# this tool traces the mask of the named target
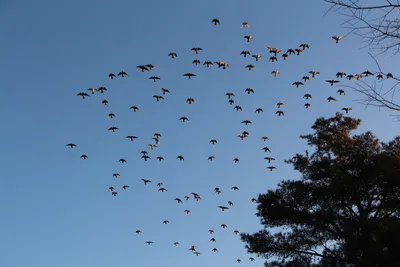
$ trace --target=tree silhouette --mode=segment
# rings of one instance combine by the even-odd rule
[[[400,5],[399,1],[383,0],[373,5],[363,4],[358,0],[323,0],[332,6],[328,11],[333,10],[346,18],[344,22],[345,28],[350,30],[348,34],[352,33],[360,37],[363,41],[366,47],[370,48],[370,50],[379,50],[381,54],[391,51],[394,55],[400,52]],[[400,82],[399,78],[393,77],[394,83],[386,89],[383,86],[379,87],[375,82],[373,85],[363,82],[357,82],[356,86],[348,86],[356,91],[364,95],[366,98],[357,101],[367,106],[375,106],[385,108],[393,111],[400,112],[400,104],[395,99],[395,92],[399,90],[398,86]],[[383,71],[374,57],[378,55],[371,55],[379,70],[374,73],[386,75],[388,73]],[[396,118],[400,120],[400,115],[394,115]]]
[[[294,169],[302,173],[301,180],[285,180],[279,183],[278,188],[259,195],[258,200],[257,215],[265,229],[253,234],[242,233],[241,238],[246,244],[247,251],[266,258],[265,266],[336,267],[400,266],[400,259],[397,252],[400,245],[400,136],[387,143],[382,143],[370,132],[350,136],[351,132],[356,130],[361,121],[337,113],[333,118],[318,118],[312,128],[314,133],[302,136],[315,150],[310,156],[307,150],[304,155],[298,154],[285,162],[293,165]]]

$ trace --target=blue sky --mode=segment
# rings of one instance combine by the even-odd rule
[[[47,266],[177,266],[232,265],[238,257],[244,266],[262,265],[262,258],[250,263],[243,243],[232,232],[236,229],[242,232],[254,232],[261,228],[256,213],[256,205],[249,199],[275,186],[281,179],[298,178],[300,174],[282,161],[307,148],[298,135],[310,133],[310,128],[317,117],[333,115],[343,107],[352,107],[350,114],[363,120],[360,130],[371,130],[385,142],[398,134],[399,124],[393,122],[389,112],[361,106],[352,100],[361,97],[347,89],[346,96],[336,96],[337,86],[331,87],[323,81],[335,77],[336,72],[356,73],[376,68],[358,38],[349,36],[336,45],[331,35],[343,35],[347,32],[339,27],[343,19],[333,13],[323,17],[328,6],[321,1],[209,1],[135,1],[121,0],[19,1],[1,0],[0,5],[0,25],[1,51],[0,78],[2,161],[1,198],[0,267]],[[297,48],[300,43],[308,43],[311,47],[299,56],[292,56],[286,61],[268,62],[267,45],[284,49]],[[144,163],[138,152],[145,150],[155,132],[162,133],[159,148],[149,153],[153,160]],[[191,65],[196,60],[226,61],[231,65],[227,70]],[[316,70],[322,73],[303,87],[295,88],[290,84],[307,74],[309,70]],[[107,86],[108,92],[82,100],[76,94],[89,88]],[[271,149],[277,171],[269,173],[261,148],[266,145]],[[235,92],[235,102],[243,107],[243,112],[236,112],[227,102],[226,92]],[[383,68],[395,74],[399,71],[394,60],[380,58]],[[178,205],[173,198],[182,198],[192,192],[199,193],[203,201],[190,200]],[[238,55],[243,49],[264,56],[259,62]],[[161,86],[172,92],[158,103],[151,96],[160,93]],[[157,66],[153,71],[142,73],[135,66],[150,63]],[[302,95],[307,92],[312,93],[311,108],[306,111]],[[129,76],[112,80],[106,77],[111,72],[118,73],[123,69]],[[284,102],[285,116],[277,117],[275,103]],[[216,206],[226,204],[229,199],[235,206],[223,213]],[[196,257],[187,250],[193,244],[204,254]],[[250,137],[242,141],[235,137],[244,130],[250,131]],[[214,229],[217,243],[210,243],[208,229]],[[162,181],[168,192],[157,192],[156,183]],[[115,186],[120,195],[115,197],[106,189]],[[189,80],[181,75],[190,71],[198,75]],[[254,88],[255,94],[248,95],[243,92],[246,87]],[[337,98],[337,103],[327,103],[326,98],[331,95]],[[222,25],[215,26],[209,23],[214,18],[219,18]],[[278,68],[282,74],[275,78],[269,72]],[[138,105],[141,111],[134,113],[128,109],[132,105]],[[126,135],[140,136],[135,142],[127,141]],[[242,21],[250,22],[251,29],[240,28]],[[154,74],[162,79],[155,83],[147,78]],[[152,184],[144,186],[140,178],[152,179]],[[250,72],[243,67],[249,63],[257,66]],[[252,120],[252,125],[245,126],[239,122],[246,119]],[[248,44],[243,36],[249,34],[255,37]],[[184,103],[189,96],[197,101],[191,105]],[[113,125],[121,130],[113,133],[106,130]],[[213,194],[214,187],[222,188],[222,195]],[[202,47],[198,55],[189,50],[193,47]],[[177,119],[186,115],[191,121],[183,123]],[[74,150],[65,146],[69,142],[79,145]],[[171,51],[179,55],[175,60],[167,56]],[[174,159],[179,155],[186,157],[184,163]],[[100,103],[105,97],[110,103],[107,107]],[[113,120],[106,117],[109,112],[117,114]],[[128,164],[117,163],[120,158],[127,158]],[[116,171],[122,175],[117,180],[111,176]],[[253,110],[263,107],[264,113],[256,114]],[[78,157],[86,153],[90,158],[84,161]],[[209,139],[217,139],[218,145],[210,145]],[[166,159],[160,163],[154,159],[159,155]],[[150,247],[143,243],[148,240],[156,242]],[[231,161],[236,156],[241,160],[237,165]],[[220,223],[227,223],[228,229],[220,229]],[[120,190],[123,184],[131,186],[126,191]],[[260,138],[265,135],[271,139],[265,143]],[[216,156],[213,162],[206,161],[210,155]],[[241,190],[233,192],[231,186],[238,186]],[[184,212],[185,208],[193,211],[188,216]],[[166,218],[171,222],[167,225],[161,224]],[[138,228],[143,235],[133,235]],[[171,246],[176,241],[180,242],[180,247]],[[210,252],[213,247],[218,248],[218,253]]]

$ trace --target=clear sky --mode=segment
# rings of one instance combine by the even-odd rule
[[[244,245],[232,231],[253,232],[261,229],[252,197],[275,186],[281,179],[297,178],[301,175],[282,161],[308,148],[298,135],[310,133],[312,124],[318,116],[331,116],[344,107],[352,107],[350,114],[363,120],[361,130],[372,130],[382,140],[387,141],[399,133],[399,124],[392,121],[389,112],[361,106],[353,101],[361,96],[347,90],[345,96],[336,95],[337,86],[330,87],[324,80],[335,77],[336,72],[358,73],[368,69],[375,70],[375,66],[357,37],[349,36],[336,45],[331,35],[343,35],[347,32],[339,27],[343,19],[333,13],[322,17],[329,7],[321,1],[237,1],[227,0],[181,1],[76,0],[62,1],[47,0],[25,1],[0,0],[0,62],[1,140],[0,263],[1,267],[166,266],[231,266],[240,257],[243,266],[262,266],[263,260],[249,261]],[[268,62],[269,53],[264,46],[272,46],[285,50],[298,47],[303,42],[311,47],[299,56],[290,56],[288,61]],[[225,70],[190,64],[196,57],[201,61],[227,61],[231,66]],[[312,70],[322,73],[299,89],[291,85]],[[109,89],[103,94],[97,93],[82,101],[76,94],[101,85]],[[270,155],[260,149],[266,145],[271,149],[277,171],[269,172],[264,157]],[[152,151],[147,147],[155,131],[162,134],[159,147]],[[396,60],[380,58],[383,68],[396,74]],[[228,103],[227,92],[235,92],[234,103],[242,106],[243,112],[237,112]],[[158,103],[152,96],[160,93],[161,86],[172,92]],[[244,50],[264,56],[258,61],[238,55]],[[136,65],[150,63],[158,67],[150,72],[140,72]],[[185,201],[183,197],[195,191],[202,197],[202,201]],[[125,70],[129,76],[112,80],[107,77],[110,72],[116,73]],[[311,106],[307,111],[304,107],[303,93],[312,93]],[[286,104],[282,109],[286,115],[277,117],[275,104],[280,101]],[[138,153],[147,149],[152,159],[144,163]],[[216,206],[226,205],[229,200],[235,205],[223,213]],[[208,229],[215,229],[216,244],[210,243]],[[246,129],[251,135],[242,141],[235,137]],[[195,244],[201,254],[198,258],[187,250]],[[167,192],[158,192],[156,182],[163,182]],[[186,71],[198,75],[190,80],[182,76]],[[120,194],[115,197],[107,190],[113,185]],[[140,136],[133,143],[126,139],[128,134]],[[325,98],[333,95],[338,101],[329,104]],[[241,29],[242,21],[249,21],[251,28]],[[222,24],[214,26],[209,21],[217,17]],[[281,71],[276,79],[270,74],[275,68]],[[254,64],[257,68],[250,71],[245,69],[246,64]],[[115,125],[121,130],[113,133],[106,130]],[[193,47],[202,47],[198,55],[189,50]],[[167,56],[171,51],[179,54],[175,60]],[[135,113],[128,108],[133,104],[141,109]],[[254,94],[244,94],[244,88],[253,88]],[[243,35],[253,35],[254,39],[247,43]],[[196,101],[191,105],[184,103],[189,96]],[[246,126],[240,121],[250,119],[254,124]],[[220,196],[213,192],[215,186],[223,190]],[[183,123],[177,119],[185,115],[190,121]],[[142,178],[152,180],[152,184],[144,186]],[[179,155],[186,157],[184,163],[174,159]],[[149,79],[153,74],[162,80],[155,82]],[[106,107],[100,103],[105,97],[110,102]],[[254,114],[255,108],[263,108],[264,113]],[[156,156],[164,156],[165,162],[155,161]],[[183,198],[183,204],[176,204],[175,197]],[[218,145],[209,144],[209,139],[217,139]],[[260,137],[265,135],[271,139],[264,143]],[[214,162],[206,161],[210,155],[216,156]],[[117,180],[111,176],[116,172],[122,174]],[[111,112],[117,116],[112,120],[106,116]],[[67,143],[78,144],[74,149],[67,147]],[[82,154],[88,154],[88,160],[79,159]],[[236,165],[232,161],[236,156],[241,160]],[[125,191],[120,188],[123,184],[131,186]],[[148,239],[155,242],[150,246],[144,244]],[[118,161],[121,157],[128,161],[123,165]],[[238,186],[241,190],[233,192],[231,186]],[[221,223],[228,224],[227,230],[220,227]],[[181,242],[179,248],[172,245],[176,241]],[[186,215],[184,209],[190,209],[193,213]],[[171,224],[163,225],[162,220],[169,220]],[[142,235],[133,235],[138,228]],[[210,251],[215,246],[219,253]]]

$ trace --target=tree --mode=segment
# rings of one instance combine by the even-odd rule
[[[345,267],[400,266],[400,258],[397,254],[400,246],[400,136],[387,143],[382,143],[370,132],[351,136],[351,131],[356,130],[361,121],[338,113],[333,118],[318,118],[312,128],[315,133],[302,136],[315,150],[310,156],[308,150],[304,154],[298,154],[285,162],[293,165],[294,169],[302,173],[301,180],[284,180],[278,184],[278,188],[259,195],[258,200],[257,215],[265,228],[253,234],[241,233],[241,239],[245,242],[248,253],[254,253],[267,259],[265,266],[306,267]]]
[[[324,0],[331,6],[327,13],[332,10],[342,15],[346,18],[344,22],[345,27],[350,30],[348,34],[352,33],[360,37],[364,41],[365,47],[369,47],[373,51],[379,50],[380,54],[392,51],[394,55],[400,52],[400,5],[399,1],[387,0],[383,0],[373,5],[363,4],[358,0]],[[363,82],[356,83],[356,86],[349,86],[366,97],[357,101],[367,106],[373,106],[382,107],[396,112],[400,112],[400,105],[395,98],[395,94],[399,89],[400,78],[393,77],[394,83],[386,88],[382,87],[378,88],[375,82],[373,85]],[[379,65],[374,55],[370,54],[376,64],[378,69],[374,74],[383,74],[385,77],[389,72],[384,72]],[[398,119],[400,120],[400,115],[393,115]],[[362,1],[365,3],[368,1]]]

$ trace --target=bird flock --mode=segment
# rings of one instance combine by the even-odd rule
[[[300,56],[311,48],[307,43],[303,43],[294,48],[290,48],[285,51],[275,47],[265,46],[269,64],[282,60],[286,61],[293,57]],[[329,86],[339,85],[342,79],[358,80],[364,77],[375,76],[379,80],[393,78],[392,74],[374,73],[367,70],[360,73],[348,75],[344,72],[339,71],[331,78],[325,80]],[[161,143],[162,136],[161,131],[153,134],[147,147],[138,152],[137,156],[144,161],[155,160],[161,162],[165,160],[163,156],[154,154]],[[97,88],[91,88],[76,94],[84,100],[100,97],[101,105],[113,107],[106,98],[109,88],[102,86]],[[231,65],[226,61],[203,60],[196,58],[191,63],[197,67],[216,68],[227,71]],[[243,63],[243,70],[254,71],[258,64],[262,63],[264,55],[253,54],[249,51],[238,51],[237,56],[255,60],[250,64]],[[319,77],[321,72],[314,70],[309,70],[304,76],[291,83],[292,87],[299,88]],[[200,193],[193,192],[170,198],[179,205],[192,200],[198,202],[202,200]],[[273,164],[276,160],[268,145],[258,148],[268,154],[263,158],[267,164],[266,169],[272,172],[279,168]],[[244,110],[233,92],[225,92],[228,105],[235,112],[240,112]],[[158,192],[163,193],[168,191],[168,186],[161,182],[154,182],[149,179],[141,178],[142,186],[150,186],[155,183]],[[161,86],[159,93],[152,96],[156,101],[167,101],[169,95],[173,96],[173,91]],[[136,65],[138,75],[145,75],[158,68],[152,64]],[[116,197],[120,192],[129,190],[130,186],[125,183],[118,187],[110,185],[108,189],[110,195]],[[129,79],[129,74],[123,70],[118,73],[109,73],[107,77],[111,80],[118,79]],[[222,212],[227,212],[235,205],[230,199],[224,205],[217,205],[214,207]],[[276,105],[275,116],[285,116],[285,103],[280,101]],[[205,252],[199,249],[196,244],[188,245],[187,250],[197,257]],[[310,100],[312,96],[310,92],[305,92],[303,97],[304,101],[304,108],[308,109],[312,107]],[[127,132],[125,137],[128,141],[134,142],[139,138],[147,138]],[[236,136],[240,141],[252,136],[248,130],[241,132]],[[190,80],[202,78],[191,72],[187,72],[181,75]],[[125,108],[131,112],[141,112],[140,103]],[[206,51],[199,47],[194,47],[190,49],[196,57]],[[209,242],[215,244],[217,239],[213,235],[217,229],[208,229],[208,233],[211,237]],[[148,79],[158,83],[162,83],[162,77],[150,74]],[[190,118],[184,115],[174,118],[184,123],[191,123]],[[251,31],[250,23],[246,21],[240,24],[244,31]],[[165,56],[173,60],[178,58],[178,52],[171,52]],[[187,97],[185,103],[189,105],[196,103],[196,97]],[[120,131],[119,126],[112,125],[107,130],[114,133]],[[278,80],[280,69],[273,69],[270,74]],[[243,37],[248,44],[255,38],[247,33]],[[344,88],[340,88],[336,91],[337,97],[345,96]],[[119,179],[121,175],[117,171],[109,175],[111,179]],[[216,187],[214,189],[210,188],[217,196],[222,194],[222,188]],[[268,136],[257,136],[261,141],[268,144],[270,140]],[[215,18],[211,20],[211,25],[218,27],[220,23],[219,19]],[[255,93],[254,88],[245,88],[244,93],[249,95]],[[334,102],[338,100],[330,94],[326,99],[327,102]],[[341,36],[333,36],[332,38],[337,44],[344,38]],[[264,112],[263,107],[256,107],[253,112],[259,114]],[[175,160],[184,162],[186,157],[177,154]],[[209,139],[209,145],[218,145],[218,139]],[[128,160],[124,158],[116,159],[120,164],[128,164]],[[150,245],[155,244],[157,240],[145,240],[143,244]],[[235,192],[241,191],[237,185],[232,185],[230,191]],[[119,115],[110,111],[108,118],[112,120]],[[192,213],[191,209],[183,207],[182,212],[188,215]],[[72,142],[66,145],[71,148],[79,149],[78,145]],[[252,124],[251,120],[247,119],[240,122],[246,126]],[[218,226],[223,230],[229,227],[225,221]],[[347,113],[353,109],[350,107],[342,107],[341,110]],[[80,158],[84,160],[91,159],[87,154],[81,154]],[[240,161],[239,157],[233,157],[232,162],[237,165]],[[146,235],[138,228],[133,234],[137,235]],[[171,241],[171,246],[180,246],[180,241]],[[216,245],[213,245],[210,251],[215,253],[219,251]],[[210,155],[206,160],[215,161],[215,155]],[[159,224],[170,224],[170,220],[166,219]],[[239,230],[233,229],[232,234],[239,235]],[[241,263],[242,259],[236,257],[236,263]],[[250,202],[257,202],[256,198],[250,198]],[[254,261],[253,256],[246,260]]]

